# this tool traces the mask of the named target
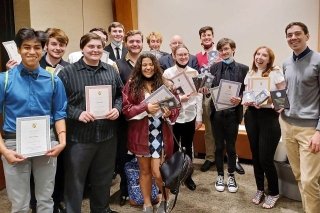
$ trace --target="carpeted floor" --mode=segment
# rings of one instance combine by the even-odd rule
[[[251,198],[256,190],[253,174],[253,169],[251,165],[241,164],[245,167],[246,175],[236,175],[236,179],[239,186],[239,189],[237,193],[229,193],[227,190],[223,192],[217,192],[214,187],[214,181],[216,177],[215,167],[209,171],[204,173],[200,171],[200,167],[203,162],[201,159],[195,159],[194,162],[195,167],[194,180],[197,185],[196,190],[192,192],[184,186],[182,186],[174,212],[201,213],[247,213],[265,212],[280,213],[292,213],[303,212],[301,202],[294,201],[284,197],[280,198],[275,208],[268,210],[263,209],[261,205],[257,206],[251,203]],[[128,204],[122,207],[118,206],[119,198],[119,177],[118,175],[112,186],[112,199],[111,208],[119,212],[128,213],[142,212],[141,207],[133,207]],[[10,204],[7,198],[6,191],[2,190],[0,193],[0,213],[10,213]],[[83,200],[83,213],[89,213],[89,204],[88,200]]]

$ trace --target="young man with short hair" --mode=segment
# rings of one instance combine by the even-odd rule
[[[53,213],[53,203],[52,196],[56,171],[56,158],[66,145],[66,129],[65,122],[67,101],[64,87],[60,79],[41,68],[39,62],[41,58],[44,45],[46,38],[44,32],[36,31],[31,28],[21,28],[16,35],[15,41],[23,61],[8,72],[0,74],[0,111],[4,118],[3,130],[4,132],[4,141],[0,135],[0,151],[2,157],[8,196],[12,204],[12,212],[29,212],[30,190],[30,179],[31,171],[33,172],[35,183],[35,194],[38,200],[37,207],[37,212],[49,213]],[[50,124],[56,128],[58,138],[51,137],[52,141],[59,140],[58,146],[52,143],[53,148],[44,155],[40,156],[26,158],[16,152],[16,119],[22,117],[44,116],[45,115],[50,116]],[[53,130],[51,127],[51,136],[54,136]],[[12,143],[12,147],[8,146]]]
[[[112,22],[108,27],[108,33],[111,40],[111,43],[104,48],[108,53],[109,51],[109,58],[114,61],[124,58],[128,52],[127,49],[123,44],[123,40],[125,32],[124,26],[121,23],[117,22]]]
[[[68,37],[63,30],[56,28],[48,28],[46,32],[48,37],[45,47],[46,52],[44,56],[42,57],[40,61],[40,65],[41,67],[50,71],[54,70],[54,69],[58,64],[64,67],[65,66],[69,64],[68,62],[64,61],[62,57],[65,53],[65,51],[69,41]]]
[[[126,33],[124,39],[124,43],[128,51],[124,58],[116,61],[117,68],[119,72],[121,79],[124,84],[128,81],[137,60],[143,48],[143,35],[141,31],[135,30],[131,30]],[[128,125],[126,120],[123,115],[120,115],[119,120],[119,127],[117,132],[118,138],[117,148],[116,169],[119,174],[121,178],[120,187],[120,206],[124,205],[128,199],[128,195],[127,180],[124,170],[125,163],[131,160],[134,156],[128,154],[127,143],[127,133]]]
[[[227,185],[229,192],[235,193],[239,189],[235,179],[236,159],[236,152],[235,145],[238,133],[238,129],[243,117],[243,108],[241,104],[241,97],[244,90],[244,80],[249,68],[248,66],[235,62],[233,57],[235,52],[236,46],[235,42],[228,38],[223,38],[218,41],[217,46],[222,61],[216,63],[211,66],[210,71],[214,78],[212,87],[218,87],[221,79],[238,82],[242,84],[240,90],[239,97],[231,96],[230,103],[234,105],[234,107],[220,111],[216,111],[214,107],[212,108],[211,119],[212,129],[215,139],[216,150],[215,153],[215,160],[218,176],[215,185],[216,190],[220,192],[224,191],[225,187],[224,178],[224,150],[226,150],[228,157],[228,176]]]
[[[288,45],[294,52],[283,64],[283,68],[287,89],[287,94],[290,105],[290,109],[285,109],[281,114],[280,122],[282,135],[282,139],[286,145],[288,158],[293,172],[298,183],[299,189],[301,194],[304,211],[308,213],[319,213],[320,205],[320,127],[320,54],[309,49],[307,42],[310,36],[307,26],[300,22],[292,22],[286,26],[285,32]]]

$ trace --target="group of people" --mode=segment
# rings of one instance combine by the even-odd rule
[[[196,56],[191,55],[180,35],[174,35],[170,41],[171,54],[161,51],[162,35],[153,31],[146,38],[151,51],[143,52],[143,34],[138,30],[129,30],[126,34],[122,23],[114,22],[109,25],[107,33],[103,28],[94,28],[80,38],[80,51],[69,54],[69,63],[62,59],[69,41],[67,35],[60,29],[50,28],[44,32],[22,27],[17,33],[15,39],[22,61],[19,65],[15,60],[9,60],[7,64],[8,71],[0,74],[0,111],[3,117],[3,134],[0,138],[0,146],[9,200],[12,204],[12,212],[29,212],[29,206],[38,212],[57,212],[80,213],[83,197],[86,190],[90,201],[90,211],[94,213],[103,213],[115,212],[109,207],[110,189],[114,172],[121,176],[120,189],[120,205],[124,205],[128,199],[127,178],[124,171],[125,163],[136,157],[140,170],[140,187],[144,199],[143,212],[165,212],[170,191],[162,191],[162,180],[159,168],[164,159],[168,159],[179,148],[174,139],[184,147],[188,156],[192,159],[193,136],[196,130],[205,124],[206,159],[201,168],[203,172],[207,171],[215,164],[218,171],[214,187],[219,192],[224,192],[226,185],[229,192],[234,193],[238,191],[235,172],[243,174],[245,170],[238,164],[235,146],[239,125],[244,119],[251,150],[257,190],[252,199],[252,203],[258,205],[263,202],[262,207],[269,209],[274,207],[279,197],[278,177],[273,158],[281,136],[287,147],[289,161],[299,186],[305,213],[316,213],[320,207],[320,165],[320,121],[319,117],[320,101],[320,55],[308,48],[309,31],[306,25],[300,22],[292,22],[284,29],[289,47],[293,50],[293,54],[284,62],[282,69],[274,65],[275,55],[271,48],[264,46],[258,47],[254,53],[251,68],[235,61],[236,42],[229,38],[221,38],[215,46],[213,28],[209,26],[202,27],[199,32],[202,49]],[[50,115],[52,148],[45,155],[28,158],[16,152],[16,135],[17,127],[16,118],[37,116]],[[209,88],[205,87],[189,94],[178,93],[176,87],[171,79],[181,73],[185,73],[191,83],[196,76],[209,74],[213,76],[212,87],[217,87],[222,79],[242,83],[239,96],[231,97],[230,102],[234,107],[217,111],[212,101]],[[270,98],[263,104],[242,101],[243,92],[250,89],[249,83],[251,77],[268,77],[271,91],[285,89],[290,103],[290,109],[275,111]],[[101,120],[86,109],[85,86],[111,85],[112,108]],[[179,99],[180,105],[175,108],[169,108],[158,103],[148,103],[143,101],[164,84]],[[152,202],[151,193],[153,178],[162,196],[157,206]],[[192,191],[196,189],[196,184],[191,175],[185,179],[185,185]],[[227,182],[225,183],[224,167],[225,149],[227,156]],[[52,74],[58,64],[64,68],[56,75]],[[101,62],[106,50],[109,58]],[[266,177],[268,186],[266,192],[264,182]],[[107,47],[108,36],[112,39]]]

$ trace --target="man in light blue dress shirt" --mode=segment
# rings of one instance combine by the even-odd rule
[[[2,154],[2,158],[6,182],[6,187],[9,199],[12,204],[12,212],[29,212],[30,190],[30,174],[32,169],[35,181],[35,194],[38,201],[37,206],[37,212],[46,213],[53,213],[53,204],[52,195],[54,187],[54,182],[56,170],[56,158],[66,145],[66,130],[65,123],[67,99],[64,87],[60,79],[41,68],[39,64],[46,39],[45,34],[40,31],[36,31],[30,28],[23,28],[18,31],[15,39],[18,49],[18,51],[22,58],[22,62],[6,73],[0,73],[0,112],[3,117],[3,128],[4,135],[0,137],[0,154]],[[49,115],[52,128],[54,126],[57,133],[57,139],[51,138],[53,142],[52,148],[44,155],[40,156],[27,158],[16,152],[16,119],[21,117],[44,116]]]

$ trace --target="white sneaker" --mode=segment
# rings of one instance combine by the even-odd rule
[[[233,193],[237,192],[238,188],[236,181],[234,176],[229,176],[228,179],[227,183],[228,189],[229,192]]]
[[[215,187],[217,191],[222,192],[224,191],[225,187],[224,180],[224,176],[220,175],[219,174],[215,183]]]

